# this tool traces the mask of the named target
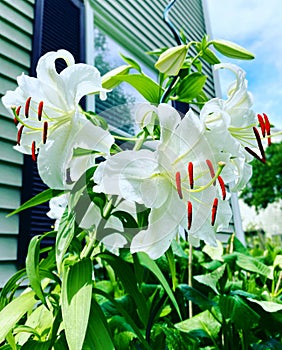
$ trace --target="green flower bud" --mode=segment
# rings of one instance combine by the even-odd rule
[[[121,81],[116,79],[115,80],[115,76],[120,75],[127,75],[130,69],[130,66],[126,65],[122,65],[122,66],[116,68],[110,71],[104,75],[102,77],[102,84],[103,88],[108,89],[112,89],[121,83]]]
[[[170,48],[162,53],[159,58],[155,65],[156,68],[161,72],[171,76],[174,76],[178,74],[184,62],[188,50],[188,46],[186,45],[181,45],[174,47]]]
[[[231,58],[247,60],[254,59],[255,56],[244,48],[232,42],[224,40],[214,40],[209,43],[213,44],[214,48],[219,52],[224,55]]]

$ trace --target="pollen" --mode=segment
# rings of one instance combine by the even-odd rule
[[[253,129],[257,142],[261,155],[262,159],[266,160],[264,159],[266,159],[264,150],[261,140],[259,133],[256,127],[253,127]]]
[[[16,109],[16,115],[19,116],[21,108],[21,106],[18,106]]]
[[[188,222],[188,226],[187,227],[189,231],[191,229],[192,221],[192,202],[190,201],[188,201],[187,206],[187,210]]]
[[[37,142],[33,141],[31,147],[32,154],[31,154],[33,162],[34,161],[36,161],[36,143]]]
[[[48,127],[48,123],[46,120],[43,125],[42,141],[44,145],[45,144],[47,140]]]
[[[266,129],[265,126],[265,122],[263,118],[259,113],[258,115],[257,115],[261,130],[262,136],[265,137],[265,133]]]
[[[219,177],[217,178],[221,189],[222,195],[222,199],[225,200],[226,198],[226,190],[224,181],[221,176],[217,176]]]
[[[20,145],[21,138],[24,126],[25,125],[21,125],[19,129],[18,128],[17,139],[17,144]]]
[[[180,199],[183,199],[182,189],[181,184],[181,176],[180,172],[176,172],[175,179],[177,191]]]
[[[192,190],[194,187],[194,183],[193,168],[193,163],[191,162],[189,162],[188,167],[188,172],[190,187]]]
[[[215,172],[211,161],[210,160],[206,160],[206,164],[208,165],[211,177],[212,178],[216,177],[215,176]],[[216,185],[216,181],[214,181],[213,183],[214,187]]]
[[[25,117],[28,118],[29,116],[29,111],[31,99],[31,97],[30,97],[28,98],[27,99],[25,105]]]
[[[38,107],[38,120],[41,121],[43,108],[43,101],[40,101]]]
[[[213,226],[214,226],[216,218],[217,211],[218,205],[218,198],[215,198],[213,204],[212,209],[211,224]]]
[[[264,112],[263,114],[265,122],[265,127],[266,133],[269,137],[271,135],[270,131],[271,127],[268,117]],[[272,138],[268,137],[268,145],[272,144],[271,143],[271,139]]]

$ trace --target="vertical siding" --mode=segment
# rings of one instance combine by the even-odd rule
[[[22,173],[21,169],[23,161],[23,156],[12,149],[16,138],[16,129],[11,117],[0,101],[0,288],[4,283],[16,270],[17,248],[17,240],[19,221],[17,215],[7,219],[6,215],[14,209],[20,205]],[[1,42],[0,49],[0,98],[8,90],[13,90],[16,86],[16,77],[23,72],[29,73],[33,26],[33,14],[34,0],[1,0],[0,5],[0,38]]]
[[[110,1],[106,0],[90,0],[94,10],[94,18],[95,24],[118,43],[147,65],[153,67],[155,59],[148,55],[144,55],[144,52],[152,50],[159,47],[164,47],[176,45],[174,37],[162,18],[163,12],[170,0],[114,0]],[[201,40],[206,31],[204,17],[201,0],[178,0],[170,11],[169,16],[178,31],[182,28],[189,40]],[[215,94],[212,70],[209,64],[203,63],[203,71],[209,76],[206,85],[206,93],[213,98]]]

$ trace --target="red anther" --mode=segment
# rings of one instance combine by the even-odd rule
[[[179,197],[181,200],[183,197],[181,185],[181,177],[180,172],[177,172],[175,176],[176,186]]]
[[[43,131],[42,138],[43,144],[45,144],[47,139],[48,126],[48,122],[46,120],[43,125]]]
[[[21,106],[19,106],[17,107],[15,112],[17,116],[19,116],[21,108]]]
[[[14,121],[15,125],[18,125],[19,122],[17,118],[15,117],[14,116]]]
[[[256,127],[253,127],[253,129],[257,142],[262,158],[263,159],[265,159],[265,153],[261,140],[259,133]]]
[[[265,126],[266,132],[267,135],[270,136],[271,135],[270,131],[271,127],[268,117],[264,112],[263,114],[265,122]],[[268,145],[272,144],[271,143],[271,138],[269,137],[268,140]]]
[[[254,157],[258,160],[264,163],[266,163],[266,159],[260,158],[253,150],[248,147],[245,147],[245,150]]]
[[[38,120],[41,121],[43,108],[43,101],[40,101],[38,107]]]
[[[193,189],[194,185],[193,167],[193,163],[191,162],[189,162],[188,167],[188,172],[189,178],[190,188]]]
[[[21,138],[24,126],[25,125],[21,125],[19,129],[18,128],[17,139],[17,144],[20,145]]]
[[[215,172],[211,161],[210,160],[206,160],[207,165],[208,165],[211,177],[212,178],[216,177],[215,176]],[[216,182],[215,180],[213,183],[214,187],[216,183]]]
[[[25,117],[28,118],[29,116],[29,110],[31,98],[30,96],[29,98],[27,98],[25,105]]]
[[[213,203],[212,210],[211,225],[214,226],[216,218],[217,211],[218,205],[218,198],[215,198]]]
[[[35,161],[36,161],[36,152],[35,154],[36,150],[36,144],[34,140],[32,143],[31,149],[32,153],[32,160]]]
[[[187,206],[188,222],[188,227],[187,225],[188,230],[190,230],[192,223],[192,203],[189,201],[188,200]]]
[[[221,176],[218,176],[218,181],[221,189],[222,195],[222,199],[225,200],[226,196],[226,191],[225,184]]]
[[[262,116],[259,114],[257,115],[261,130],[263,138],[264,136],[265,138],[265,132],[266,130],[265,123]]]

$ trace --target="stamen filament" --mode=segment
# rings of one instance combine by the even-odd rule
[[[31,99],[31,97],[30,97],[28,98],[27,99],[25,105],[25,117],[28,118],[29,116],[29,111]]]
[[[24,126],[25,125],[21,125],[19,129],[18,128],[17,139],[17,144],[20,145],[21,138]]]
[[[192,202],[190,201],[188,201],[187,206],[187,210],[188,222],[188,226],[187,227],[189,231],[191,229],[192,221]]]
[[[216,218],[217,211],[218,205],[218,198],[215,198],[213,203],[212,210],[211,225],[214,226]]]
[[[194,187],[194,183],[193,168],[193,163],[191,162],[189,162],[188,167],[188,172],[189,178],[190,188],[193,189]]]
[[[218,176],[218,181],[221,189],[222,195],[222,199],[225,200],[226,196],[226,191],[225,184],[221,176]]]
[[[245,147],[245,150],[255,158],[260,161],[264,163],[266,162],[266,159],[260,158],[253,150],[248,147]]]
[[[181,176],[180,172],[176,172],[175,178],[177,191],[180,199],[183,199],[183,197],[181,185]]]

